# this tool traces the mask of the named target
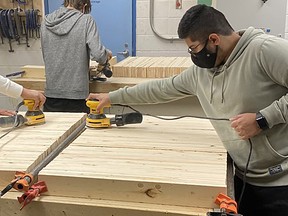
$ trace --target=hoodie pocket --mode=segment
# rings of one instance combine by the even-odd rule
[[[288,156],[285,156],[276,151],[271,144],[267,136],[260,136],[253,139],[252,140],[252,147],[253,147],[250,165],[249,164],[250,169],[255,170],[259,170],[266,169],[266,170],[272,167],[280,164],[284,162],[283,161],[287,160]]]
[[[280,164],[284,161],[287,160],[288,156],[285,156],[276,151],[272,146],[267,136],[258,136],[251,139],[252,143],[252,153],[249,164],[249,168],[250,172],[257,173],[261,173],[266,172],[269,168]],[[232,157],[237,166],[242,170],[244,170],[247,163],[248,157],[250,150],[250,146],[249,141],[239,140],[231,140],[229,141],[225,141],[224,144]]]
[[[288,157],[288,155],[284,156],[286,155],[283,155],[275,150],[272,146],[267,136],[263,136],[264,140],[264,143],[270,151],[273,156],[277,159],[277,158],[282,159],[287,159]]]

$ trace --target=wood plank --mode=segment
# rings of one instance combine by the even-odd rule
[[[145,82],[153,79],[140,78],[112,77],[103,82],[97,81],[92,81],[89,83],[90,87],[90,92],[105,93],[122,88],[126,86],[133,86],[142,82]],[[38,90],[43,91],[45,90],[45,79],[41,79],[19,78],[14,78],[13,81],[25,87],[25,88]]]
[[[132,202],[124,202],[109,200],[84,199],[80,198],[67,197],[45,196],[38,198],[21,211],[19,210],[20,206],[15,197],[22,195],[16,192],[6,194],[4,198],[0,199],[0,216],[39,216],[39,214],[47,216],[77,216],[81,215],[90,216],[94,215],[109,216],[113,215],[122,216],[205,216],[208,209],[177,206],[138,203]]]
[[[26,65],[24,66],[20,69],[26,72],[20,76],[24,78],[28,78],[35,79],[33,78],[40,79],[45,79],[45,67],[43,66],[30,65]]]
[[[193,207],[210,208],[215,207],[213,201],[220,192],[226,193],[226,152],[209,121],[203,120],[184,119],[177,121],[163,121],[146,116],[142,124],[97,130],[97,129],[86,129],[69,147],[41,172],[40,179],[46,181],[50,189],[49,195],[111,200],[119,201]],[[62,164],[67,164],[64,169]]]
[[[147,81],[156,78],[163,78],[178,74],[187,68],[191,66],[192,63],[190,58],[182,57],[129,57],[124,60],[116,64],[111,66],[113,73],[113,77],[109,78],[106,82],[92,81],[90,83],[90,92],[104,93],[119,89],[125,86],[133,86],[141,82]],[[26,66],[22,69],[29,72],[22,76],[24,77],[12,79],[17,83],[27,88],[32,89],[44,91],[45,87],[45,79],[44,75],[43,66],[42,67],[42,71],[35,72],[35,70],[41,70],[41,66]],[[95,67],[94,65],[91,67]]]
[[[25,72],[21,77],[23,78],[34,79],[46,79],[45,76],[45,66],[30,65],[26,65],[21,68],[22,71],[26,71]],[[91,75],[97,70],[98,64],[96,61],[90,61],[90,71]],[[117,58],[118,57],[114,56],[109,60],[109,63],[111,67],[117,63]]]
[[[156,78],[163,78],[178,74],[184,70],[192,65],[191,59],[188,57],[128,57],[128,58],[118,63],[113,66],[114,77],[123,77]]]
[[[226,152],[209,121],[198,119],[183,119],[172,121],[165,121],[146,116],[142,124],[129,125],[104,129],[87,129],[75,140],[62,153],[40,172],[39,180],[43,180],[47,183],[49,191],[38,201],[43,203],[35,206],[50,206],[57,209],[58,204],[46,202],[45,198],[61,199],[60,203],[64,206],[74,207],[79,210],[89,208],[79,206],[79,200],[89,200],[94,203],[100,201],[104,203],[115,202],[109,207],[108,212],[112,209],[117,213],[123,210],[118,204],[126,202],[126,206],[133,206],[135,215],[154,212],[155,204],[166,208],[158,209],[159,216],[167,211],[166,206],[182,208],[182,215],[191,215],[191,209],[203,208],[207,211],[215,206],[214,199],[221,192],[226,193]],[[63,113],[46,113],[48,122],[40,127],[25,127],[13,132],[0,141],[0,151],[1,155],[0,164],[0,187],[6,186],[17,170],[24,170],[44,150],[55,140],[54,134],[62,132],[75,114]],[[3,197],[0,202],[15,204],[11,199]],[[96,212],[103,207],[98,205],[93,207]],[[125,209],[126,214],[131,214],[131,209]],[[8,216],[13,214],[14,210],[10,209]],[[75,198],[78,202],[74,203],[70,200]],[[60,214],[56,212],[52,215]],[[202,215],[198,213],[194,215]]]
[[[125,77],[125,68],[124,66],[134,61],[136,57],[129,57],[125,59],[112,66],[113,76],[116,77]]]
[[[1,155],[0,162],[0,173],[7,171],[25,171],[37,158],[44,151],[70,128],[85,115],[81,113],[70,114],[72,113],[50,113],[46,112],[45,115],[46,123],[38,125],[30,126],[22,126],[16,129],[0,140],[0,151]],[[0,182],[0,187],[4,187],[7,183],[13,179],[13,174],[8,176],[1,175]],[[4,134],[8,130],[1,128],[0,135]],[[11,180],[7,181],[7,178]]]

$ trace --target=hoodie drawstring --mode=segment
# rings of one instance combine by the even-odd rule
[[[226,65],[222,66],[224,67],[223,76],[222,83],[221,94],[222,100],[221,98],[221,103],[224,103],[224,87],[226,75],[226,70],[227,66]]]
[[[214,79],[216,75],[217,71],[218,70],[215,70],[212,77],[212,80],[210,88],[210,104],[212,104],[213,96],[213,91]]]
[[[221,90],[221,103],[224,103],[224,87],[226,75],[226,71],[227,67],[225,64],[223,67],[224,72],[223,70],[223,76]],[[214,78],[215,78],[217,73],[219,73],[218,69],[217,71],[216,69],[213,73],[211,85],[210,90],[210,104],[212,104],[213,98],[213,94]]]

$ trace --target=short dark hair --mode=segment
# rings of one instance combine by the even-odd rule
[[[63,6],[64,5],[66,7],[70,5],[71,6],[78,10],[82,10],[85,5],[85,9],[84,13],[87,14],[91,12],[91,4],[90,0],[64,0]]]
[[[233,29],[223,14],[219,11],[210,6],[200,4],[192,7],[188,10],[186,12],[182,18],[179,24],[178,28],[178,32],[179,38],[183,39],[188,38],[195,41],[205,41],[210,34],[214,33],[224,35],[230,35],[234,31]]]

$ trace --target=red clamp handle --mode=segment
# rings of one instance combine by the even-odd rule
[[[232,199],[226,195],[222,193],[220,193],[217,197],[215,201],[216,204],[220,206],[220,209],[225,209],[225,212],[228,213],[232,213],[237,214],[238,210],[237,212],[237,205],[236,201]]]
[[[36,197],[40,196],[40,194],[48,191],[46,184],[44,181],[39,181],[30,187],[29,190],[24,193],[21,197],[17,197],[18,200],[21,205],[22,202],[22,207],[19,209],[21,210],[27,205]]]

